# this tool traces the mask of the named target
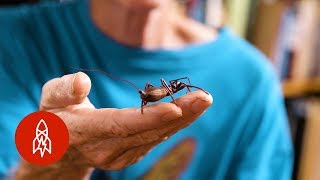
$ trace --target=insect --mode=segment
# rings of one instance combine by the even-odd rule
[[[133,83],[125,79],[115,76],[112,74],[101,70],[91,69],[74,68],[72,67],[74,69],[82,71],[93,72],[98,72],[107,75],[112,78],[125,82],[131,85],[137,90],[140,95],[141,100],[141,114],[143,114],[143,107],[147,105],[149,101],[150,102],[155,102],[160,100],[164,98],[165,97],[169,96],[171,97],[173,102],[176,104],[175,98],[172,95],[186,88],[187,92],[191,92],[191,88],[195,88],[201,90],[207,94],[209,94],[208,92],[201,88],[196,86],[191,85],[189,77],[185,77],[172,80],[169,81],[169,85],[163,78],[160,79],[162,86],[158,87],[153,86],[150,82],[147,82],[145,87],[143,90]],[[188,80],[188,84],[184,82],[183,82],[179,80],[183,80],[184,79]]]

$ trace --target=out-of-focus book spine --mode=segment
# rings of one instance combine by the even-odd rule
[[[318,15],[317,20],[318,18],[317,26],[315,31],[315,35],[316,43],[314,52],[315,52],[312,65],[312,69],[311,76],[314,77],[320,77],[320,7],[318,7]]]
[[[203,23],[205,20],[205,15],[206,1],[208,0],[186,0],[186,4],[187,14],[190,18],[191,17],[197,21]]]
[[[300,163],[298,177],[299,180],[316,180],[320,179],[320,173],[319,169],[320,165],[320,102],[319,100],[315,100],[307,103],[307,117],[306,124],[303,137],[302,150],[300,159]]]
[[[296,27],[296,10],[295,6],[288,6],[285,10],[282,17],[281,18],[279,30],[274,52],[272,59],[274,59],[274,64],[277,71],[279,75],[282,80],[288,79],[290,74],[289,73],[292,65],[293,53],[293,40],[295,35]]]
[[[281,22],[281,18],[285,10],[290,4],[286,1],[279,0],[277,1],[273,1],[261,0],[257,5],[256,16],[252,25],[250,32],[248,35],[249,40],[261,50],[265,55],[271,59],[274,57],[275,49],[279,35],[279,30]]]
[[[226,3],[226,11],[227,16],[226,19],[227,23],[226,24],[237,34],[243,37],[247,36],[246,35],[249,17],[252,0],[227,0]]]
[[[306,0],[304,1],[298,1],[297,15],[297,26],[296,24],[297,29],[294,41],[294,52],[293,67],[291,73],[292,78],[297,80],[301,80],[310,78],[312,70],[312,63],[315,57],[315,53],[316,39],[316,34],[320,32],[316,30],[319,19],[318,18],[318,7],[320,6],[320,2],[316,0]]]
[[[315,52],[316,52],[314,64],[315,68],[315,71],[314,76],[319,77],[320,77],[320,19],[319,22],[318,34],[317,47]]]

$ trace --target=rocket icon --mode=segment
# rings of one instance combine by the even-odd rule
[[[41,119],[37,125],[35,134],[35,138],[33,140],[33,154],[35,154],[38,150],[40,153],[41,157],[43,157],[45,152],[47,151],[50,155],[51,153],[51,141],[48,135],[49,130],[47,126],[47,125],[43,119]]]

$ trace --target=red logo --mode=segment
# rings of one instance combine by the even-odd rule
[[[69,137],[68,130],[62,119],[52,113],[43,111],[39,111],[30,114],[23,119],[19,124],[16,130],[15,136],[15,140],[16,146],[21,156],[27,161],[33,164],[42,165],[47,165],[51,164],[60,160],[67,150],[69,141]]]

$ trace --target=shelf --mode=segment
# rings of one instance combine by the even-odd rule
[[[310,94],[320,94],[320,78],[311,78],[313,79],[303,80],[287,80],[282,82],[282,87],[284,95],[287,98],[299,97],[304,96]]]

